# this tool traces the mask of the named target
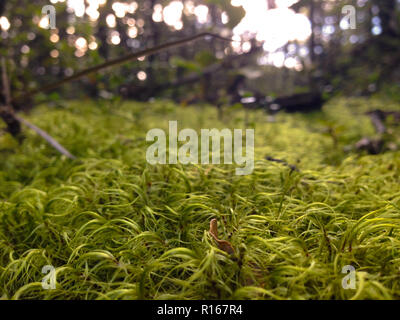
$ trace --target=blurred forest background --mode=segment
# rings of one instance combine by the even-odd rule
[[[230,43],[210,38],[146,57],[122,66],[91,75],[49,94],[36,96],[36,101],[57,100],[61,93],[64,98],[78,98],[84,96],[114,100],[124,98],[145,101],[155,98],[170,98],[181,103],[207,102],[218,106],[243,102],[257,102],[267,104],[277,97],[309,92],[318,92],[326,99],[337,94],[364,96],[381,93],[399,101],[400,62],[399,11],[400,2],[396,0],[321,1],[317,0],[242,0],[154,0],[132,1],[82,0],[54,0],[48,1],[0,0],[0,55],[6,58],[13,96],[24,93],[105,61],[160,44],[204,32],[210,32],[236,40]],[[56,8],[56,29],[50,30],[47,16],[42,14],[42,7],[50,4]],[[353,5],[356,10],[355,30],[351,28],[349,16],[342,11],[345,5]],[[14,108],[29,108],[31,103],[25,100]]]

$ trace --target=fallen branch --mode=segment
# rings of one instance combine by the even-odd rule
[[[400,121],[400,112],[396,111],[385,111],[378,109],[365,113],[365,114],[369,116],[377,134],[378,134],[378,138],[373,139],[371,138],[365,137],[358,141],[354,146],[356,150],[361,151],[366,151],[370,154],[375,155],[379,154],[385,151],[386,149],[393,150],[393,148],[386,142],[385,134],[391,132],[387,127],[387,118],[393,116],[394,124],[398,124]],[[394,149],[396,149],[395,145]]]
[[[250,52],[242,54],[232,55],[225,58],[221,61],[206,67],[200,72],[194,72],[183,78],[157,85],[155,89],[157,92],[165,90],[171,88],[175,88],[181,86],[190,84],[195,83],[199,81],[207,75],[214,74],[222,70],[226,66],[230,65],[236,61],[253,55],[259,52],[260,47],[254,47]]]
[[[54,148],[69,159],[76,159],[76,157],[74,156],[46,132],[28,121],[16,115],[12,107],[11,102],[11,93],[7,73],[6,66],[4,57],[1,59],[2,69],[2,82],[4,90],[4,93],[6,104],[5,106],[0,106],[0,115],[8,126],[8,131],[13,135],[17,135],[20,130],[20,123],[22,123],[33,130],[43,138]],[[15,131],[16,124],[18,124],[18,131]]]
[[[46,132],[35,125],[17,115],[15,115],[15,117],[18,121],[31,129],[44,139],[54,148],[62,154],[66,156],[67,158],[75,160],[77,158],[73,155],[60,144]]]
[[[10,87],[8,79],[6,65],[4,57],[2,57],[1,61],[2,71],[2,75],[3,93],[5,98],[5,102],[6,106],[10,106],[11,104],[11,94]]]

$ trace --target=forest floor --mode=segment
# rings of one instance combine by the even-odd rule
[[[227,108],[224,112],[225,121],[218,121],[216,109],[209,107],[181,107],[168,102],[128,103],[118,106],[90,101],[67,103],[57,107],[41,106],[27,116],[29,120],[46,130],[80,159],[72,161],[61,156],[29,129],[24,130],[26,137],[20,146],[9,134],[0,134],[0,298],[11,299],[383,299],[400,298],[400,151],[390,151],[377,155],[362,154],[353,147],[362,137],[375,137],[375,131],[364,111],[377,109],[398,110],[399,106],[377,100],[337,99],[324,106],[323,111],[310,114],[278,114],[273,123],[263,111],[250,112],[246,123],[243,109]],[[233,165],[151,165],[146,162],[146,133],[153,128],[168,129],[168,120],[178,120],[178,128],[255,128],[255,169],[251,175],[237,176]],[[208,232],[211,219],[217,219],[220,239],[229,241],[235,251],[231,255],[220,249]],[[41,269],[47,265],[55,266],[57,286],[52,290],[43,289],[41,281],[45,276]],[[345,290],[342,285],[344,266],[353,266],[356,272],[356,288]],[[399,127],[394,127],[387,137],[393,146],[400,145]],[[283,160],[299,169],[295,171],[283,163],[266,160],[266,156]]]

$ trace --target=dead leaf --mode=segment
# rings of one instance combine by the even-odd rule
[[[217,221],[216,219],[212,219],[210,222],[210,228],[209,232],[210,234],[214,239],[217,242],[218,246],[219,249],[228,253],[229,254],[234,254],[234,250],[233,247],[230,242],[224,240],[220,240],[218,237],[218,230]]]

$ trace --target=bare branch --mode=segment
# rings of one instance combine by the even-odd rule
[[[53,90],[67,83],[81,78],[91,73],[97,72],[103,69],[125,63],[144,56],[148,56],[165,50],[171,48],[180,46],[204,37],[210,37],[226,41],[232,42],[232,39],[225,38],[213,33],[202,33],[197,35],[189,37],[157,46],[134,53],[125,56],[114,60],[108,61],[102,64],[86,69],[71,76],[63,79],[58,82],[53,83],[32,91],[24,94],[11,100],[20,100],[32,97],[36,94],[42,92],[48,92]]]
[[[77,158],[73,155],[60,144],[46,132],[35,125],[17,115],[15,115],[15,117],[18,121],[22,123],[34,131],[44,139],[54,148],[62,154],[66,156],[67,158],[75,160]]]

